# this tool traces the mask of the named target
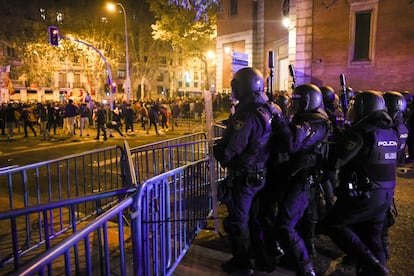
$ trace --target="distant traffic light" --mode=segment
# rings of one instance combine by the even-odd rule
[[[117,88],[117,85],[114,81],[112,84],[112,93],[115,93]]]
[[[58,46],[59,44],[59,31],[58,27],[54,26],[49,26],[48,31],[49,37],[49,41],[50,45],[54,46]]]

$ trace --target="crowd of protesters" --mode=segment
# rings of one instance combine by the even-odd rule
[[[167,131],[171,123],[178,125],[180,119],[201,119],[204,109],[203,100],[198,98],[185,98],[150,100],[115,103],[111,111],[110,105],[96,102],[89,98],[76,103],[71,98],[63,102],[29,103],[18,103],[14,102],[4,103],[0,106],[0,131],[2,136],[6,136],[9,140],[14,138],[16,133],[20,133],[23,127],[24,137],[41,135],[42,140],[51,140],[57,133],[57,129],[62,129],[63,135],[72,136],[76,135],[85,136],[93,135],[89,128],[96,130],[96,135],[95,139],[99,139],[99,132],[105,132],[104,139],[108,136],[112,137],[113,130],[121,136],[139,130],[134,124],[139,125],[148,135],[150,130],[154,129],[156,135],[159,135],[159,128]],[[227,111],[230,105],[228,96],[223,94],[213,101],[213,108],[218,111]]]

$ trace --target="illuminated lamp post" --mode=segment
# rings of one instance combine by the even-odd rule
[[[126,11],[124,7],[121,3],[109,3],[108,2],[107,7],[110,11],[114,11],[115,9],[115,5],[119,5],[121,8],[124,15],[125,44],[125,48],[126,66],[126,79],[124,84],[124,88],[126,92],[127,96],[127,101],[130,101],[131,99],[130,87],[131,85],[130,77],[129,62],[128,40],[127,21]]]

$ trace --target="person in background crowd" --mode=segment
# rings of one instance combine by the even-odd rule
[[[12,139],[14,135],[14,129],[16,122],[15,112],[16,110],[11,103],[7,103],[7,107],[5,110],[4,120],[5,118],[5,127],[7,131],[7,133],[8,139]]]
[[[150,107],[148,112],[149,120],[149,125],[147,130],[147,134],[148,134],[151,127],[153,125],[156,133],[156,135],[160,135],[157,128],[158,120],[160,109],[159,105],[157,103],[153,103]]]
[[[140,115],[141,125],[144,131],[148,129],[149,128],[148,123],[149,117],[149,113],[145,103],[142,103],[140,109]]]
[[[163,105],[162,106],[161,104],[160,109],[161,125],[162,129],[166,129],[167,132],[168,130],[168,112],[167,108]]]
[[[97,130],[96,138],[93,139],[98,140],[99,140],[100,134],[101,130],[102,132],[104,137],[104,141],[108,140],[107,139],[106,129],[105,125],[106,117],[105,111],[102,105],[101,104],[97,104],[96,106],[97,108],[95,116],[96,120]]]
[[[203,111],[203,104],[200,100],[196,100],[194,104],[194,118],[197,120],[201,120]]]
[[[75,135],[75,120],[78,113],[78,108],[73,104],[73,100],[71,99],[69,99],[69,100],[65,107],[65,114],[66,126],[68,130],[69,135]]]
[[[24,131],[24,137],[28,137],[28,135],[27,128],[29,127],[35,136],[37,136],[37,134],[32,124],[36,122],[36,117],[32,113],[32,109],[27,105],[23,105],[23,108],[21,112],[21,120],[23,121]]]
[[[266,162],[269,156],[268,141],[271,134],[271,122],[274,111],[271,104],[267,104],[268,99],[264,91],[264,80],[262,74],[256,68],[246,67],[237,71],[231,83],[233,97],[239,101],[234,114],[227,121],[227,127],[224,131],[222,138],[215,144],[213,150],[214,156],[219,163],[228,169],[227,188],[230,192],[230,197],[225,202],[229,215],[223,220],[223,226],[229,237],[233,257],[222,265],[223,271],[230,273],[238,272],[247,273],[254,267],[250,260],[251,240],[249,225],[251,221],[255,220],[253,213],[256,204],[254,200],[256,194],[264,187],[266,171]]]
[[[56,135],[56,130],[58,122],[57,121],[58,111],[57,113],[57,108],[55,108],[54,103],[49,103],[47,106],[47,118],[48,116],[47,123],[47,129],[50,134],[50,132],[53,127],[53,134]]]
[[[90,105],[89,105],[92,101],[92,99],[89,93],[90,92],[87,92],[84,98],[84,103],[86,103],[88,107],[89,109],[90,107]]]
[[[180,108],[178,102],[175,102],[171,104],[172,120],[173,120],[172,122],[173,126],[178,126],[179,122],[180,114]]]
[[[133,123],[134,123],[135,113],[133,109],[131,108],[131,104],[127,104],[127,105],[124,112],[125,127],[125,131],[127,134],[130,129],[133,134],[134,130]]]
[[[1,135],[6,135],[5,132],[5,112],[6,106],[5,104],[1,104],[0,109],[0,123]]]
[[[50,140],[50,134],[47,128],[48,116],[47,111],[43,104],[41,103],[37,103],[36,112],[38,114],[40,127],[40,132],[43,136],[43,137],[42,141],[46,141]]]
[[[86,132],[86,136],[89,136],[89,124],[90,114],[90,110],[86,103],[82,103],[79,109],[80,119],[80,136],[82,136],[84,131]]]
[[[121,111],[117,106],[112,112],[112,120],[109,122],[107,122],[106,126],[109,131],[109,137],[113,137],[112,132],[112,130],[116,130],[123,138],[124,135],[121,130],[122,126],[121,119],[122,115]]]
[[[357,275],[388,275],[389,271],[386,267],[386,253],[381,238],[387,213],[392,203],[396,181],[396,170],[398,147],[398,138],[393,126],[392,119],[386,111],[386,104],[381,93],[374,91],[364,91],[355,95],[354,100],[347,113],[351,127],[344,132],[343,138],[337,142],[337,155],[332,164],[339,172],[339,185],[336,191],[337,198],[334,205],[330,210],[321,225],[321,229],[353,260],[357,261]]]

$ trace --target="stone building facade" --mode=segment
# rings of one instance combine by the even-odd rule
[[[319,85],[331,85],[338,92],[341,88],[338,75],[345,74],[347,85],[356,90],[373,89],[383,91],[393,90],[402,91],[413,91],[414,77],[413,49],[414,45],[414,0],[285,0],[277,1],[255,0],[225,0],[222,4],[222,12],[218,19],[217,56],[217,85],[218,91],[229,89],[230,75],[224,49],[230,45],[237,51],[243,51],[249,56],[249,66],[257,67],[267,76],[270,70],[266,67],[268,50],[274,50],[276,60],[274,90],[289,90],[291,83],[287,67],[290,64],[294,65],[297,84],[312,83]],[[290,18],[290,24],[286,29],[282,26],[283,14]],[[232,15],[231,7],[236,4],[239,14]],[[289,7],[288,13],[282,11],[283,4]]]

